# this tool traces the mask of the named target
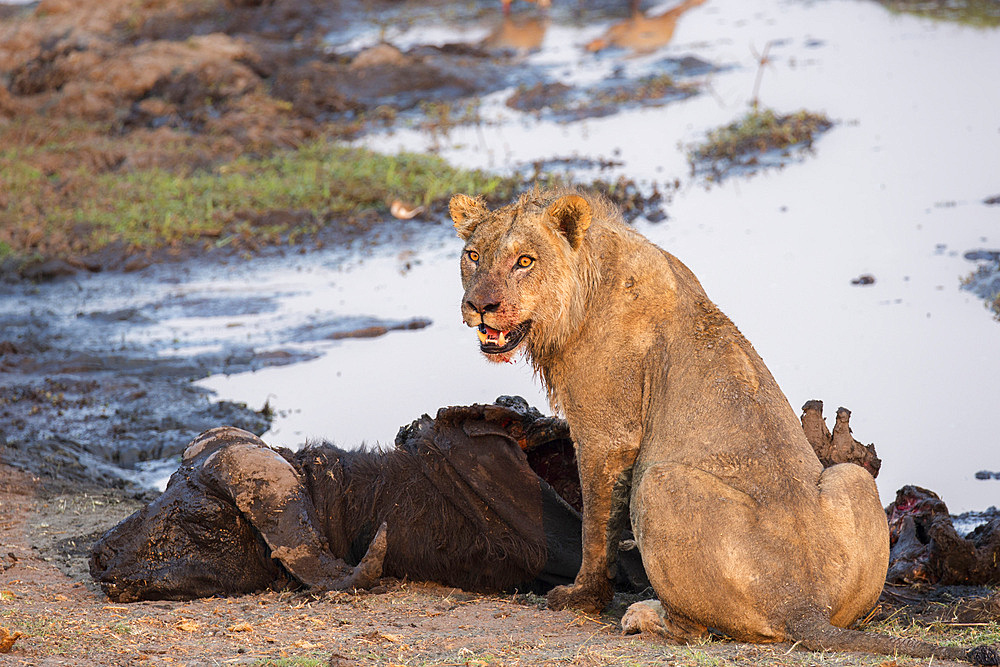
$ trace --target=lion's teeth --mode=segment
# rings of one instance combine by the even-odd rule
[[[505,332],[494,329],[484,324],[477,326],[477,334],[482,345],[492,344],[503,348],[507,343],[507,336],[510,332]]]

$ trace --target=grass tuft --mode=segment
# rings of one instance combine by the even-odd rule
[[[993,313],[995,320],[1000,321],[1000,257],[995,257],[981,265],[960,280],[961,287],[974,293],[984,299],[984,305]]]
[[[900,14],[911,14],[922,18],[959,24],[982,29],[991,29],[1000,26],[1000,5],[994,0],[879,0],[890,12]]]
[[[253,664],[257,667],[323,667],[330,663],[326,660],[308,657],[288,657],[276,659],[266,659]]]
[[[826,115],[803,110],[782,116],[770,109],[754,109],[733,123],[710,132],[704,143],[690,148],[689,159],[693,171],[706,170],[721,175],[735,167],[751,167],[757,165],[759,156],[770,151],[787,151],[795,147],[809,148],[817,135],[831,128],[833,124]]]

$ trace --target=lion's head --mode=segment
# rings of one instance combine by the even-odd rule
[[[592,218],[591,203],[577,192],[565,191],[527,193],[510,205],[491,211],[481,198],[458,194],[450,200],[450,213],[459,236],[465,240],[461,269],[464,294],[461,307],[465,324],[478,330],[481,350],[488,359],[499,362],[512,360],[518,350],[527,348],[534,357],[556,345],[579,325],[591,261],[583,250]]]

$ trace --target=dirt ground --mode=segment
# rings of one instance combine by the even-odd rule
[[[542,598],[530,595],[476,595],[427,583],[387,580],[372,592],[315,595],[271,591],[235,598],[214,598],[183,602],[111,603],[92,582],[86,569],[90,546],[101,533],[142,505],[142,496],[117,490],[71,488],[0,465],[0,629],[0,643],[6,633],[23,633],[0,659],[3,665],[362,665],[587,665],[818,664],[909,665],[924,664],[917,660],[888,660],[882,656],[824,655],[794,650],[788,645],[764,646],[715,641],[695,646],[673,646],[652,637],[624,637],[617,628],[620,610],[597,618],[566,611],[548,611]]]

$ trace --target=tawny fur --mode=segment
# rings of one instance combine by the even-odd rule
[[[499,209],[490,211],[481,199],[456,194],[450,212],[465,249],[462,260],[463,316],[469,326],[513,333],[532,323],[518,349],[483,350],[491,360],[509,361],[523,348],[545,382],[553,407],[564,411],[576,446],[583,493],[583,564],[574,584],[552,590],[548,606],[600,610],[611,598],[612,558],[620,532],[630,518],[645,567],[661,605],[657,630],[676,640],[693,639],[713,628],[741,641],[800,641],[807,647],[972,659],[964,651],[844,630],[876,604],[885,578],[889,550],[887,525],[873,478],[861,467],[843,463],[824,470],[783,393],[752,346],[708,297],[690,269],[625,225],[618,210],[602,197],[568,190],[534,191]]]

